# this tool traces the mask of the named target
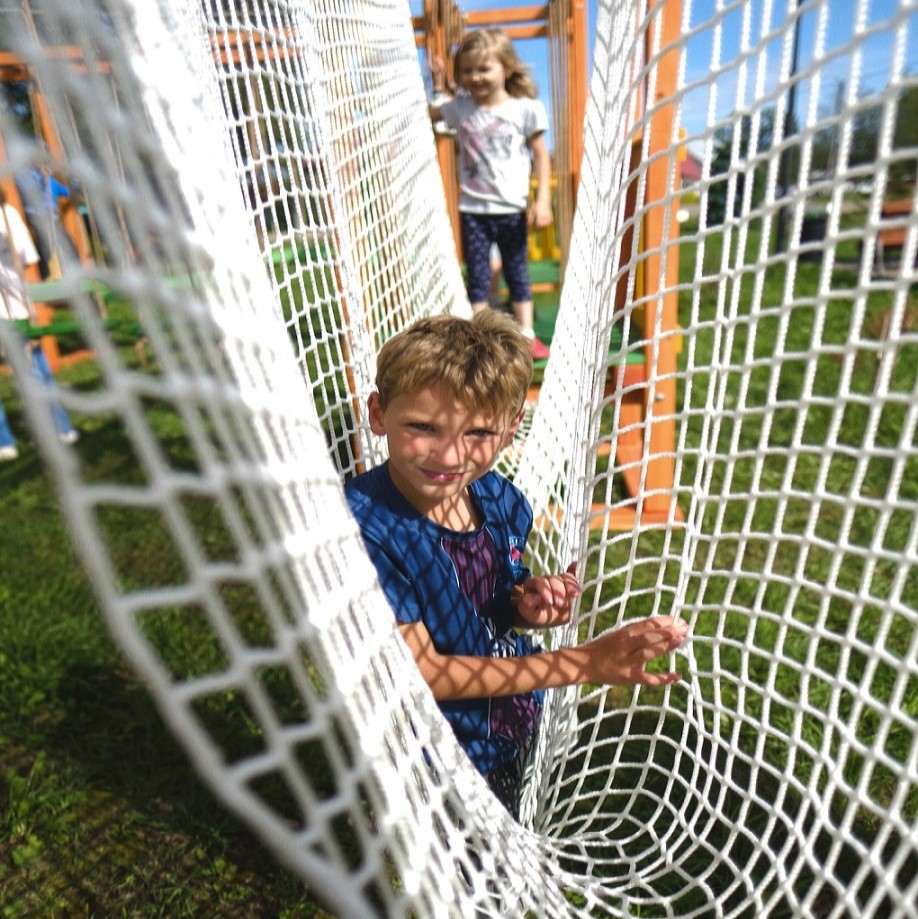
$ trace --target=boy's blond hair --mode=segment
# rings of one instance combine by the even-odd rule
[[[443,389],[462,404],[474,410],[514,416],[523,408],[532,375],[531,343],[520,331],[519,326],[508,316],[486,308],[468,319],[445,315],[423,318],[387,341],[378,354],[376,384],[381,407],[385,409],[394,398],[407,393],[416,393],[426,389]]]
[[[466,54],[479,54],[496,57],[505,70],[505,91],[513,98],[537,98],[538,94],[537,87],[528,68],[518,56],[511,39],[502,29],[488,28],[468,32],[463,38],[454,55],[454,73],[458,79],[461,57]]]

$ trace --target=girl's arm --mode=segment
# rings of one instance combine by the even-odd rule
[[[649,661],[675,650],[682,644],[687,633],[687,625],[680,620],[664,616],[633,622],[603,635],[584,645],[520,657],[503,658],[445,655],[437,651],[425,625],[420,622],[398,625],[401,635],[412,652],[421,673],[437,700],[475,699],[519,694],[535,690],[590,683],[609,685],[668,685],[682,678],[677,671],[661,674],[647,673],[644,668]]]
[[[454,89],[448,85],[446,66],[443,60],[437,56],[433,56],[430,61],[430,66],[434,96],[434,100],[428,104],[430,119],[435,122],[441,120],[441,105],[454,95]]]
[[[550,177],[551,173],[551,166],[550,157],[543,133],[539,133],[530,138],[529,145],[532,154],[537,187],[535,201],[530,206],[528,214],[528,225],[536,229],[542,229],[550,225],[552,221]]]

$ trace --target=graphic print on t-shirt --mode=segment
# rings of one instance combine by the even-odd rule
[[[461,590],[472,603],[478,616],[486,626],[491,637],[490,655],[494,657],[517,657],[516,641],[508,621],[505,631],[499,634],[491,609],[498,571],[498,550],[488,529],[484,528],[473,535],[459,538],[441,537],[441,546],[452,562]],[[489,729],[491,736],[503,736],[518,746],[526,743],[535,730],[541,713],[541,706],[531,694],[495,697],[490,700]],[[521,538],[511,537],[508,553],[512,566],[522,567],[521,545],[526,542]]]
[[[451,560],[460,587],[463,593],[471,602],[477,614],[485,620],[492,635],[496,630],[496,625],[487,615],[487,610],[495,589],[497,578],[497,552],[493,538],[488,529],[484,528],[468,536],[453,538],[446,536],[441,537],[441,546]]]
[[[497,172],[494,165],[502,161],[507,161],[511,158],[514,139],[512,129],[500,119],[491,118],[486,122],[481,121],[470,129],[464,125],[459,128],[458,137],[460,154],[469,190],[492,194],[497,190]]]
[[[526,540],[524,537],[516,536],[509,536],[509,563],[514,580],[518,580],[519,575],[523,573],[523,554],[525,550]]]

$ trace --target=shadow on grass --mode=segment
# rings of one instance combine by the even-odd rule
[[[0,529],[0,874],[0,915],[7,919],[30,916],[135,916],[318,917],[328,915],[312,902],[301,883],[283,870],[250,831],[224,810],[197,777],[185,753],[167,730],[146,690],[122,660],[110,638],[98,605],[81,569],[48,477],[27,437],[20,438],[20,458],[0,468],[0,493],[7,524]],[[124,481],[137,474],[120,424],[104,419],[81,426],[83,436],[75,446],[87,476]],[[136,556],[159,568],[163,564],[149,535],[138,540],[147,548]],[[170,453],[181,452],[182,434],[164,434]],[[10,398],[8,407],[21,422],[21,408]]]
[[[555,780],[559,798],[568,799],[566,824],[571,842],[558,841],[564,868],[595,883],[600,877],[609,905],[643,917],[683,915],[781,919],[800,915],[803,900],[809,917],[864,915],[860,912],[837,911],[840,900],[850,895],[860,905],[890,881],[879,864],[866,870],[859,844],[879,855],[897,850],[900,839],[880,838],[862,820],[845,827],[828,817],[823,800],[807,798],[766,764],[754,761],[752,750],[733,749],[729,738],[715,743],[677,715],[641,712],[606,717],[584,727],[580,745]],[[918,867],[918,852],[897,869],[897,887],[904,889]],[[894,903],[884,895],[874,915],[891,915]]]
[[[152,816],[167,816],[187,830],[214,824],[215,801],[194,774],[183,751],[163,724],[149,696],[132,678],[110,669],[99,669],[86,665],[68,669],[62,682],[62,719],[45,737],[45,746],[76,765],[85,781],[92,786],[104,786],[108,792],[128,799],[138,811],[147,811]]]
[[[280,916],[284,905],[301,904],[297,915],[319,915],[318,909],[307,910],[306,893],[296,880],[281,871],[271,853],[219,804],[197,777],[182,749],[168,732],[143,688],[116,669],[86,662],[64,671],[60,683],[52,720],[34,722],[1,759],[4,797],[10,803],[8,857],[32,892],[22,899],[22,914],[51,914],[56,907],[92,915],[111,915],[113,909],[144,908],[146,915],[191,914],[211,908],[221,915]],[[16,878],[6,874],[0,887],[16,893]]]

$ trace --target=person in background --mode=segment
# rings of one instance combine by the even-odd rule
[[[513,313],[530,342],[534,360],[546,360],[550,351],[534,334],[534,309],[528,267],[528,230],[548,227],[553,221],[550,196],[550,157],[544,136],[549,120],[528,70],[519,58],[509,37],[501,29],[483,29],[466,34],[454,56],[454,71],[460,92],[446,99],[445,67],[439,59],[431,60],[435,97],[429,108],[433,122],[443,121],[455,134],[458,149],[461,237],[467,273],[467,290],[473,312],[487,308],[492,289],[491,246],[497,244]],[[536,182],[535,199],[529,203],[530,181],[534,171]]]
[[[61,201],[71,200],[71,189],[53,175],[47,165],[40,164],[17,179],[17,185],[22,201],[24,214],[39,254],[39,267],[42,279],[56,279],[62,276],[61,254],[66,251],[68,258],[79,260],[75,245],[61,223],[60,216]]]
[[[29,273],[38,274],[39,255],[28,229],[20,214],[6,199],[2,186],[0,186],[0,275],[0,320],[26,324],[35,322],[34,307],[26,290],[24,280]],[[36,377],[49,387],[56,385],[45,354],[37,341],[24,343],[24,347],[30,352],[32,370]],[[12,460],[18,456],[18,449],[4,409],[0,402],[0,461]],[[79,438],[65,409],[57,402],[52,402],[52,409],[55,425],[62,442],[73,443]]]

